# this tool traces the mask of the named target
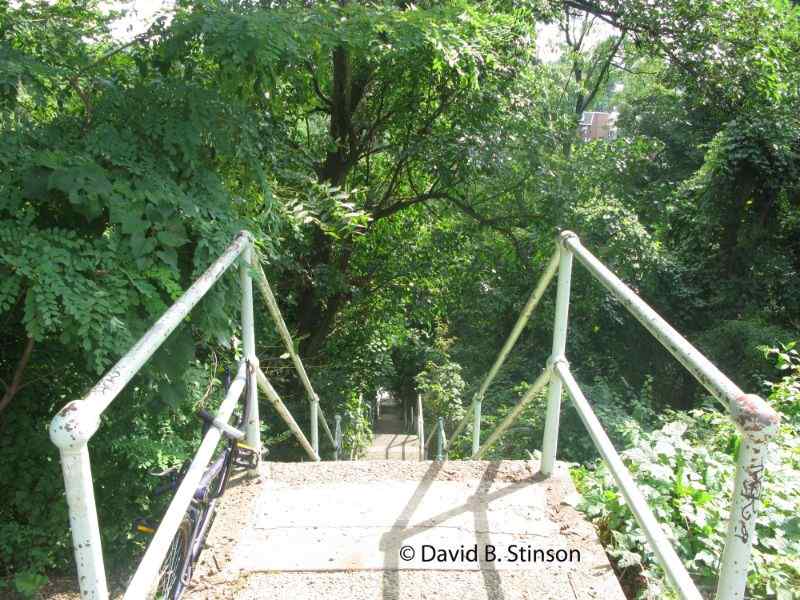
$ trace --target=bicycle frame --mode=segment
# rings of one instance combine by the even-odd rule
[[[244,422],[248,410],[247,401],[247,390],[245,385],[244,395],[245,400],[241,414],[233,427],[225,423],[218,423],[218,419],[202,410],[198,415],[204,420],[203,435],[212,427],[216,427],[229,439],[222,451],[205,471],[195,492],[194,497],[186,513],[191,525],[189,543],[185,553],[181,558],[182,562],[177,586],[170,600],[179,598],[191,580],[196,564],[205,545],[205,541],[215,517],[217,500],[224,494],[237,454],[238,439],[243,436],[240,430]],[[220,475],[225,470],[218,489],[211,489],[212,484]],[[172,484],[172,489],[180,485],[182,478],[179,474]],[[230,378],[226,377],[226,393],[230,385]],[[185,476],[185,468],[180,471]]]

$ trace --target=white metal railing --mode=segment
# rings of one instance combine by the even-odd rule
[[[246,443],[261,457],[259,409],[257,399],[257,387],[263,391],[312,460],[320,461],[317,424],[321,422],[338,458],[341,447],[341,427],[338,415],[336,440],[331,433],[315,393],[286,326],[255,251],[251,234],[242,231],[222,254],[156,322],[144,335],[95,385],[83,399],[70,402],[53,418],[50,427],[50,438],[59,449],[82,600],[107,600],[109,596],[93,487],[88,442],[99,428],[101,415],[123,389],[209,290],[238,259],[242,297],[241,308],[243,355],[237,374],[216,414],[215,421],[225,427],[242,392],[247,389],[249,394],[245,428]],[[311,413],[311,444],[307,439],[261,369],[256,355],[252,284],[253,274],[309,397]],[[222,434],[220,427],[211,427],[205,436],[146,551],[124,595],[124,600],[141,600],[151,592],[161,564]]]
[[[742,437],[738,458],[728,529],[718,577],[716,600],[741,600],[744,596],[769,440],[775,435],[779,422],[779,415],[760,397],[744,393],[740,389],[583,246],[575,233],[565,231],[559,237],[558,246],[498,357],[473,398],[472,415],[466,414],[450,438],[455,439],[463,430],[471,416],[473,420],[472,459],[479,459],[505,433],[527,404],[549,383],[541,466],[542,475],[550,476],[555,468],[562,390],[564,386],[600,454],[608,466],[674,589],[684,600],[701,600],[701,595],[594,413],[571,373],[565,354],[573,256],[577,259],[708,391],[727,405]],[[558,277],[552,352],[546,367],[507,416],[481,446],[480,441],[481,402],[486,392],[556,272]]]
[[[424,461],[426,457],[425,452],[424,425],[424,420],[422,398],[421,394],[417,394],[417,413],[416,422],[419,460]]]

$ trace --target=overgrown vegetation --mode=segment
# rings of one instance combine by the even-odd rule
[[[125,41],[110,32],[116,17],[98,0],[0,2],[0,480],[0,573],[22,594],[34,593],[50,573],[69,572],[72,560],[58,456],[46,433],[51,416],[68,400],[79,398],[242,229],[250,229],[327,415],[342,414],[347,454],[357,456],[371,439],[365,403],[381,387],[410,403],[424,392],[428,418],[444,416],[451,428],[472,398],[553,251],[556,231],[568,228],[747,391],[763,392],[763,381],[778,381],[768,392],[786,419],[773,459],[749,597],[774,598],[797,585],[798,525],[790,513],[797,500],[797,378],[794,348],[780,350],[778,369],[758,350],[796,341],[800,315],[800,8],[789,0],[723,0],[718,2],[621,0],[429,1],[423,2],[180,0],[143,32]],[[733,429],[686,372],[581,269],[575,268],[567,355],[601,420],[642,481],[698,581],[712,590],[735,444]],[[109,409],[91,449],[107,562],[115,569],[141,549],[129,533],[130,518],[152,510],[146,471],[175,463],[193,452],[199,431],[192,411],[218,401],[224,369],[240,356],[237,281],[227,275]],[[633,594],[660,595],[663,581],[603,471],[576,415],[565,404],[559,457],[579,464],[587,503]],[[550,348],[554,294],[548,293],[483,402],[486,434],[510,409],[546,362]],[[260,364],[306,430],[308,404],[265,310],[257,309]],[[524,458],[541,446],[544,399],[537,398],[492,453],[493,457]],[[274,459],[296,459],[299,447],[265,405],[264,435]],[[581,140],[581,113],[595,110],[618,114],[615,139]],[[454,455],[468,452],[467,437],[455,444]]]
[[[657,518],[663,523],[677,551],[698,583],[710,595],[714,593],[730,507],[739,438],[723,407],[706,407],[685,412],[668,412],[661,416],[662,426],[652,431],[646,431],[632,423],[629,448],[622,453]],[[786,375],[776,383],[769,383],[769,401],[782,415],[782,424],[766,463],[762,507],[756,529],[757,540],[753,555],[754,567],[748,580],[749,597],[792,599],[800,587],[800,517],[796,511],[800,501],[800,425],[797,396],[800,386],[800,357],[792,342],[779,351],[773,351]],[[622,581],[634,590],[646,589],[648,598],[670,593],[665,576],[606,467],[597,462],[593,467],[580,467],[573,471],[584,499],[582,509],[596,524],[605,545],[615,559]]]

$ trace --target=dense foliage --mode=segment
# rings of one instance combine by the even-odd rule
[[[111,31],[118,16],[98,0],[0,2],[0,480],[8,483],[0,496],[0,575],[25,594],[41,585],[45,573],[69,571],[71,558],[58,457],[46,431],[57,408],[87,391],[242,228],[254,233],[265,268],[327,414],[342,414],[347,456],[356,457],[370,442],[367,402],[382,388],[408,403],[423,393],[428,428],[442,415],[450,431],[479,386],[554,249],[556,231],[573,228],[589,248],[749,392],[782,375],[758,350],[797,339],[800,313],[800,8],[786,0],[636,0],[346,1],[180,0],[145,31],[125,41]],[[727,481],[735,446],[732,429],[687,373],[587,273],[575,267],[567,355],[599,417],[645,483],[662,517],[682,539],[681,552],[705,586],[712,588]],[[219,401],[224,370],[240,356],[237,279],[227,274],[111,407],[90,446],[107,560],[116,569],[141,547],[128,531],[131,517],[154,512],[146,471],[171,465],[191,454],[199,436],[193,410]],[[797,582],[798,528],[787,507],[797,500],[797,380],[794,368],[770,392],[787,419],[776,451],[750,595],[764,599]],[[586,465],[581,477],[588,504],[633,593],[659,593],[661,577],[611,488],[575,412],[565,406],[559,458]],[[484,400],[485,435],[505,416],[541,369],[549,355],[554,295],[549,291]],[[260,363],[301,424],[307,429],[306,399],[266,311],[258,305],[257,332]],[[544,400],[540,396],[492,451],[492,457],[526,458],[541,444]],[[265,404],[264,434],[274,459],[298,459],[298,446]],[[595,109],[618,114],[615,139],[581,141],[581,114]],[[468,453],[467,436],[455,443],[454,456]],[[555,39],[559,52],[547,58],[548,37]],[[787,346],[781,365],[796,365]]]
[[[667,413],[662,417],[664,425],[648,433],[632,423],[630,448],[622,454],[658,519],[667,525],[667,533],[700,587],[710,595],[715,592],[717,571],[726,533],[739,439],[729,419],[716,408],[700,408],[684,413]],[[756,526],[757,541],[754,548],[754,566],[748,581],[750,597],[792,599],[800,587],[800,518],[796,512],[800,497],[800,425],[797,396],[800,385],[800,359],[793,342],[777,355],[787,374],[772,385],[769,400],[782,416],[781,431],[771,447],[765,471],[763,507]],[[606,546],[614,557],[623,582],[637,589],[645,582],[648,595],[657,596],[668,591],[665,576],[606,467],[599,463],[593,470],[582,466],[576,473],[585,504],[581,507],[597,525]]]

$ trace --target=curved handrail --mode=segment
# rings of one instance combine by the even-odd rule
[[[260,423],[256,393],[257,386],[262,389],[313,460],[320,460],[316,423],[321,422],[334,447],[337,459],[341,444],[341,432],[334,440],[302,362],[294,349],[291,338],[254,249],[252,235],[242,230],[226,249],[110,370],[96,383],[84,398],[69,402],[54,417],[50,426],[50,438],[59,449],[70,517],[70,525],[82,599],[108,600],[108,590],[94,494],[88,442],[98,429],[101,415],[148,360],[211,288],[238,259],[242,294],[242,331],[244,360],[216,416],[220,423],[227,423],[236,401],[246,387],[249,395],[246,434],[247,443],[260,458]],[[255,352],[255,336],[251,273],[255,273],[259,287],[311,401],[312,413],[312,444],[307,440],[261,370]],[[221,435],[219,428],[213,426],[205,436],[155,535],[152,540],[125,596],[126,600],[144,598],[166,553],[199,480]]]

